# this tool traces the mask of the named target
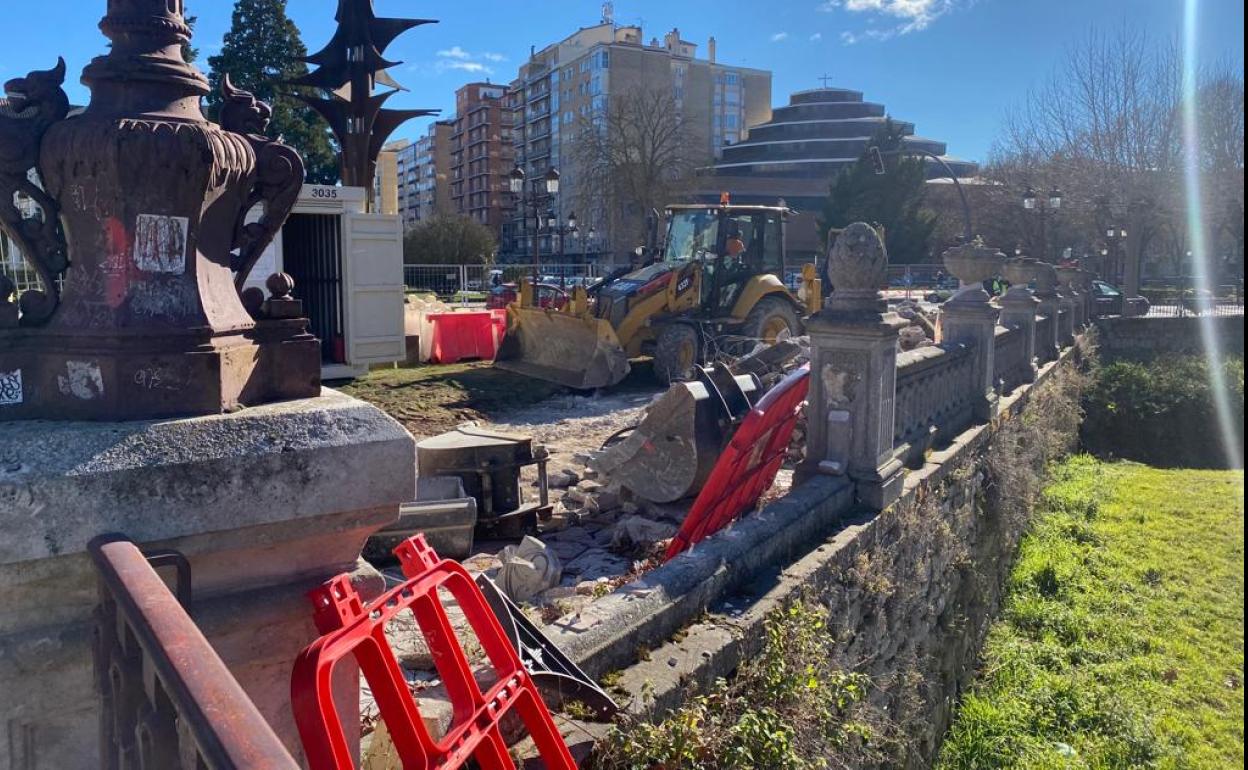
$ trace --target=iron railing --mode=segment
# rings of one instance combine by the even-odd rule
[[[94,660],[101,715],[99,767],[109,770],[148,768],[199,770],[297,770],[298,765],[187,613],[191,587],[189,562],[179,552],[163,551],[146,554],[125,537],[110,535],[94,539],[88,549],[98,574],[100,602],[95,612]],[[177,575],[177,598],[169,589],[154,568],[173,567]]]

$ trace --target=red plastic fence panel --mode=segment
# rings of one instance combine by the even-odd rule
[[[492,360],[497,352],[498,338],[495,328],[496,322],[490,310],[479,311],[429,314],[432,338],[431,345],[431,360],[436,363],[449,364],[469,359]]]
[[[574,770],[576,766],[546,706],[502,628],[472,578],[459,563],[439,558],[420,534],[395,548],[407,581],[366,604],[343,574],[310,593],[317,627],[323,635],[298,656],[292,676],[292,708],[311,770],[350,770],[355,767],[341,719],[334,705],[331,682],[335,663],[353,655],[368,682],[405,770],[455,770],[473,759],[481,770],[514,770],[500,727],[504,715],[515,714],[522,720],[549,770]],[[436,742],[427,731],[400,667],[384,636],[385,623],[410,608],[417,620],[453,706],[453,721],[445,736]],[[483,692],[438,597],[438,588],[449,590],[475,633],[497,680]]]
[[[755,506],[764,493],[771,487],[787,453],[802,403],[807,395],[809,383],[809,364],[792,373],[773,388],[747,414],[718,461],[665,554],[665,561],[670,560],[694,544],[713,534]]]

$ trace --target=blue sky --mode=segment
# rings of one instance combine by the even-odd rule
[[[1093,25],[1110,31],[1128,22],[1160,40],[1179,35],[1182,0],[738,0],[616,0],[615,17],[620,24],[644,23],[647,40],[675,27],[704,54],[707,37],[717,37],[719,60],[773,71],[773,103],[784,103],[789,92],[818,86],[825,73],[833,84],[864,91],[870,100],[884,102],[893,116],[915,122],[920,134],[948,142],[951,154],[983,160],[999,128],[1004,112],[1032,85],[1042,80]],[[379,14],[434,17],[441,23],[408,32],[390,48],[391,57],[406,62],[393,73],[412,92],[393,98],[392,106],[454,109],[454,88],[472,79],[510,80],[532,44],[541,47],[601,18],[599,0],[488,0],[449,2],[426,0],[375,0]],[[5,45],[0,48],[0,81],[52,64],[60,53],[70,64],[72,99],[85,102],[87,91],[76,82],[77,72],[105,46],[96,24],[105,6],[104,0],[3,2]],[[1203,58],[1228,61],[1242,72],[1244,53],[1244,10],[1240,0],[1202,0],[1200,46]],[[231,0],[187,0],[188,11],[201,17],[196,42],[205,57],[217,50],[230,21]],[[312,51],[331,35],[335,0],[289,0],[288,8]],[[400,135],[419,134],[422,123],[412,123]],[[53,4],[61,7],[56,17],[47,15]]]

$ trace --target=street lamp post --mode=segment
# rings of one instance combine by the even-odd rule
[[[883,155],[905,155],[926,157],[935,161],[942,169],[952,182],[958,194],[963,214],[964,226],[962,239],[964,243],[970,243],[974,240],[972,218],[968,199],[956,173],[941,156],[931,151],[916,147],[906,146],[899,149],[885,152],[880,150],[879,146],[871,146],[870,154],[876,175],[884,175],[886,171],[883,161]]]
[[[1062,203],[1062,194],[1059,188],[1053,188],[1045,199],[1038,198],[1033,188],[1028,187],[1023,196],[1023,208],[1027,211],[1036,211],[1040,218],[1040,235],[1042,256],[1044,261],[1050,261],[1048,238],[1048,218],[1050,213],[1060,210]]]
[[[531,194],[526,181],[526,173],[518,164],[509,175],[510,189],[513,194],[520,196],[521,217],[525,222],[532,221],[534,225],[532,237],[534,277],[536,283],[540,274],[540,243],[541,217],[539,212],[540,200],[544,198],[552,198],[559,193],[560,173],[552,166],[543,177],[543,195]],[[532,220],[528,219],[526,213],[531,205],[532,211]]]

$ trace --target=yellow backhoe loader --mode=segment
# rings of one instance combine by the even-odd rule
[[[498,367],[580,390],[612,386],[628,376],[630,359],[653,355],[655,375],[663,382],[691,379],[699,365],[749,353],[758,343],[803,334],[802,318],[822,306],[821,287],[814,264],[805,265],[796,294],[784,285],[784,230],[787,207],[724,205],[675,205],[668,207],[663,247],[642,250],[651,262],[640,269],[614,276],[588,289],[575,287],[562,307],[537,307],[530,282],[523,282],[518,300],[507,308],[507,331],[495,362]]]

